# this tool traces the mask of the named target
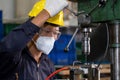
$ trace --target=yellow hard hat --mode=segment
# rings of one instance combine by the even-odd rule
[[[28,15],[29,17],[33,17],[37,16],[38,13],[44,9],[45,4],[46,0],[41,0],[37,2],[33,7],[31,11],[30,11]],[[60,11],[59,13],[52,17],[47,20],[47,22],[61,26],[64,26],[63,15],[64,17],[63,12],[64,11]]]

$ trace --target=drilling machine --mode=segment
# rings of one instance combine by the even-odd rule
[[[83,52],[86,56],[86,63],[83,65],[79,65],[82,66],[78,69],[72,68],[70,72],[71,72],[70,79],[71,80],[78,80],[75,78],[75,74],[81,72],[81,74],[85,72],[84,71],[83,69],[87,69],[88,76],[88,80],[100,80],[100,75],[99,68],[100,64],[96,65],[87,63],[87,56],[90,55],[90,39],[89,35],[92,31],[92,29],[88,26],[92,23],[106,23],[107,29],[108,27],[109,35],[109,40],[108,44],[109,44],[107,49],[106,52],[106,54],[108,49],[109,51],[110,58],[111,76],[111,80],[120,80],[120,20],[119,22],[120,17],[119,13],[120,9],[120,0],[70,0],[73,1],[77,1],[78,3],[78,12],[77,14],[73,13],[74,14],[78,17],[78,27],[80,28],[76,28],[76,30],[71,39],[69,43],[65,49],[66,50],[70,50],[68,49],[71,41],[79,29],[81,30],[84,35],[82,41],[82,54]],[[81,13],[80,11],[84,11],[83,10],[85,11]]]

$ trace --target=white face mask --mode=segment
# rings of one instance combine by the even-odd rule
[[[46,54],[48,55],[52,49],[53,49],[55,40],[54,37],[52,37],[40,36],[35,43],[36,47],[39,51],[41,51]]]

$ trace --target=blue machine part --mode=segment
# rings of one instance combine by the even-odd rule
[[[53,61],[55,65],[72,65],[73,64],[73,60],[74,62],[77,58],[76,53],[76,45],[75,40],[72,41],[69,47],[69,51],[67,52],[64,51],[64,50],[68,44],[68,43],[70,40],[72,36],[73,35],[64,34],[63,33],[57,41],[56,41],[53,49],[48,56],[49,56],[49,58]]]
[[[0,9],[0,40],[3,38],[4,34],[3,26],[2,19],[2,11]]]

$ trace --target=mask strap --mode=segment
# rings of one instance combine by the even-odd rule
[[[33,43],[36,44],[36,43],[32,38]]]

